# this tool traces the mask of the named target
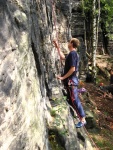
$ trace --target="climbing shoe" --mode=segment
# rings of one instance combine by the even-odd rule
[[[85,125],[86,125],[86,121],[84,122],[78,122],[78,124],[76,124],[76,128],[80,128]]]

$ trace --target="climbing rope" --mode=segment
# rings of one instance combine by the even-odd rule
[[[100,150],[99,149],[94,141],[88,132],[85,126],[84,127],[84,128],[91,141],[94,145],[96,149],[96,150]]]
[[[56,39],[58,43],[58,47],[59,45],[58,35],[57,28],[57,24],[56,26],[57,22],[57,19],[55,13],[55,2],[54,4],[53,0],[51,0],[52,8],[52,12],[54,24],[56,33]]]
[[[56,33],[56,39],[59,49],[60,47],[59,41],[58,38],[59,40],[57,29],[57,19],[55,13],[55,4],[54,0],[51,0],[52,8],[52,12],[54,24]],[[62,75],[63,70],[62,72],[63,68],[62,70],[63,63],[61,59],[61,58],[60,56],[60,60],[61,68],[60,72]]]

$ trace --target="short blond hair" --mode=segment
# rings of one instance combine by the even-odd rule
[[[71,44],[73,44],[73,48],[79,48],[77,47],[81,44],[80,43],[79,39],[76,38],[72,38],[70,41]]]

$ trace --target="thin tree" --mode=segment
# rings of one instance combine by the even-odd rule
[[[87,45],[86,32],[86,26],[85,17],[84,4],[84,0],[82,0],[82,4],[83,10],[82,11],[84,19],[84,41],[86,48],[87,51]]]
[[[99,29],[100,17],[100,0],[98,0],[96,3],[96,0],[93,0],[93,5],[91,6],[93,6],[92,10],[93,14],[93,20],[92,21],[93,25],[92,23],[93,28],[92,26],[93,31],[92,46],[92,65],[93,71],[92,69],[93,75],[94,80],[95,82],[97,72],[96,71],[96,55],[98,43],[98,33]],[[98,8],[95,7],[98,6]]]
[[[97,29],[96,31],[97,41],[97,46],[98,44],[98,36],[100,23],[100,0],[96,1],[98,2],[98,6],[97,19],[97,27],[96,25]]]
[[[96,24],[97,26],[96,15],[96,0],[93,0],[92,7],[92,19],[93,17],[92,22],[92,32],[93,30],[92,34],[93,32],[92,39],[92,65],[93,71],[92,69],[94,80],[96,77],[96,57],[97,43],[97,38],[96,40],[97,36],[97,29]]]

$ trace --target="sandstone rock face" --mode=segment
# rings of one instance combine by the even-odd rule
[[[0,105],[1,109],[0,128],[0,144],[1,150],[6,150],[11,149],[9,150],[36,149],[48,149],[48,142],[45,121],[43,107],[44,109],[44,101],[43,101],[40,87],[40,83],[39,78],[37,72],[34,56],[32,49],[32,45],[31,40],[33,36],[32,25],[33,25],[32,20],[32,15],[30,12],[30,6],[32,6],[31,2],[27,3],[23,1],[1,1],[0,8],[1,6],[0,27],[1,31],[0,42]],[[39,35],[36,33],[38,38]]]
[[[61,64],[57,52],[53,46],[52,41],[56,36],[56,30],[57,28],[59,43],[62,43],[61,47],[65,52],[67,48],[65,48],[67,41],[71,35],[69,25],[69,20],[71,16],[71,8],[69,4],[71,2],[68,0],[62,1],[56,1],[56,7],[53,7],[51,0],[1,0],[0,3],[0,70],[0,150],[47,150],[52,149],[49,143],[47,121],[49,125],[52,120],[49,112],[51,107],[48,106],[49,100],[47,99],[62,98],[61,88],[59,88],[60,82],[55,78],[55,74],[60,73],[60,69]],[[67,142],[68,136],[64,139],[64,149],[69,150],[80,149],[79,143],[76,130],[73,132],[69,130],[72,141]],[[68,107],[66,107],[66,114],[63,116],[68,119],[67,123],[67,127],[69,127],[69,123],[71,123],[74,129],[74,123],[72,117],[68,113]],[[72,144],[70,149],[70,143],[74,143]],[[67,15],[69,17],[67,20]]]
[[[72,3],[72,9],[71,13],[72,11],[71,24],[71,28],[72,32],[71,32],[73,37],[77,37],[85,39],[84,38],[84,18],[82,14],[82,10],[80,9],[81,1],[82,0],[76,0],[76,2],[73,0]]]

